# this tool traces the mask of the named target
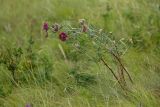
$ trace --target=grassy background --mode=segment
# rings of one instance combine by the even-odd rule
[[[17,72],[18,77],[21,81],[18,86],[14,86],[11,81],[13,79],[9,70],[2,63],[0,66],[0,107],[24,107],[27,103],[31,103],[35,107],[157,107],[160,103],[160,28],[160,0],[0,0],[0,56],[2,60],[4,54],[7,54],[5,50],[8,49],[12,52],[14,48],[22,46],[24,48],[24,56],[28,56],[28,51],[25,49],[29,46],[28,42],[28,38],[32,35],[36,42],[32,48],[33,52],[36,56],[35,64],[36,68],[31,70],[31,74],[27,77],[29,71],[24,68],[23,63],[26,64],[27,59],[24,58],[19,65],[20,66]],[[123,60],[134,81],[134,85],[130,86],[132,93],[130,93],[126,96],[118,85],[110,72],[100,63],[92,61],[93,62],[89,62],[82,57],[77,61],[70,60],[66,63],[57,45],[60,41],[52,38],[44,39],[43,35],[41,31],[41,26],[44,21],[53,22],[71,21],[75,22],[84,17],[89,23],[103,29],[108,32],[113,32],[113,38],[119,39],[123,38],[134,43],[128,50],[126,54],[123,56]],[[96,76],[97,80],[97,84],[90,84],[86,87],[83,87],[77,84],[74,76],[69,74],[77,68],[79,72],[85,73]],[[37,77],[31,76],[33,71]],[[47,75],[52,77],[42,77],[48,73]],[[43,62],[39,61],[43,60]]]

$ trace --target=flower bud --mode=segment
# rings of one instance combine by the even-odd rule
[[[46,21],[43,25],[43,30],[45,30],[47,32],[49,28],[49,26],[47,22]]]
[[[85,23],[85,19],[79,19],[79,21],[80,25],[84,25]]]

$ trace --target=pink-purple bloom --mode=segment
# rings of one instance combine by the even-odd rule
[[[31,105],[30,104],[26,104],[26,106],[24,107],[31,107]]]
[[[46,21],[43,25],[43,30],[45,30],[47,32],[49,28],[49,26],[47,22]]]
[[[68,36],[67,35],[65,32],[61,32],[59,35],[59,39],[62,41],[66,41]]]

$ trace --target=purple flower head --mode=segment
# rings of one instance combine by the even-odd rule
[[[26,106],[24,107],[31,107],[31,105],[30,104],[26,104]]]
[[[59,39],[62,41],[66,41],[68,36],[67,35],[65,32],[61,32],[59,35]]]
[[[43,30],[45,30],[47,32],[49,28],[49,26],[47,22],[46,21],[43,25]]]

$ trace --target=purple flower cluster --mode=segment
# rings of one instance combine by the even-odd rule
[[[68,37],[66,33],[65,32],[61,32],[59,35],[59,39],[62,41],[66,41]]]
[[[60,32],[59,32],[61,28],[62,27],[58,24],[56,23],[52,25],[51,28],[52,32],[57,33],[55,32],[59,33],[59,39],[62,41],[66,41],[68,37],[67,33],[63,32],[64,31]],[[79,22],[81,26],[81,31],[83,32],[87,32],[88,31],[88,27],[86,23],[85,24],[85,19],[80,19]],[[49,24],[46,22],[44,22],[43,27],[43,29],[46,33],[46,37],[48,37]]]
[[[29,104],[25,104],[27,105],[24,107],[33,107]]]
[[[47,32],[49,28],[49,26],[47,22],[46,21],[43,25],[43,30],[45,30]]]

